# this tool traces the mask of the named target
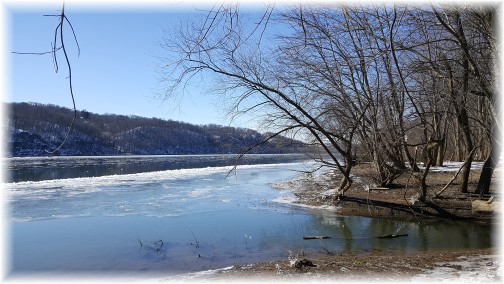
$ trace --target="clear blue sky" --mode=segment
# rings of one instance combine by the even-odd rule
[[[71,56],[74,91],[77,109],[98,113],[130,114],[176,120],[197,124],[206,124],[211,123],[229,125],[222,106],[215,97],[202,94],[202,90],[195,86],[181,101],[169,100],[163,102],[157,95],[162,90],[157,73],[160,62],[158,56],[166,56],[166,51],[159,46],[166,28],[179,23],[181,19],[198,13],[195,8],[209,7],[208,3],[185,5],[170,3],[142,6],[138,5],[125,8],[120,6],[104,5],[85,6],[74,4],[70,1],[65,8],[66,15],[73,25],[81,50],[80,58],[77,58],[77,49],[68,26],[65,35],[66,46]],[[59,58],[60,70],[58,74],[53,71],[52,55],[27,55],[9,54],[10,65],[6,68],[9,76],[7,93],[3,99],[8,102],[19,102],[28,101],[72,107],[67,78],[68,75],[62,54]],[[61,3],[51,2],[40,4],[35,7],[26,4],[17,6],[13,3],[5,5],[7,17],[7,39],[6,50],[20,52],[41,52],[50,50],[58,17],[44,17],[43,14],[58,14],[61,9]],[[244,119],[230,125],[237,126],[254,127]]]

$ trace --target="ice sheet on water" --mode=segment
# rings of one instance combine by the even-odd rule
[[[294,167],[304,167],[303,163],[295,164],[286,164],[250,165],[239,166],[236,175],[225,179],[232,166],[173,170],[122,175],[24,182],[3,184],[9,191],[9,201],[12,211],[11,221],[18,222],[50,218],[60,218],[60,216],[118,216],[135,215],[156,217],[177,216],[210,210],[227,210],[219,206],[233,206],[230,204],[261,204],[257,196],[251,196],[259,193],[264,194],[269,179],[278,177],[278,172],[272,169],[282,169],[283,176],[287,173],[286,169]]]
[[[52,193],[65,191],[68,194],[72,194],[89,193],[97,191],[99,187],[118,185],[125,185],[132,186],[145,184],[162,181],[190,178],[195,178],[217,174],[222,174],[224,178],[233,168],[232,166],[226,166],[222,167],[213,167],[160,171],[132,174],[106,176],[65,179],[45,180],[45,181],[9,183],[4,184],[9,190],[10,194],[15,196],[22,194],[33,194],[35,189],[49,194]],[[238,174],[241,169],[264,168],[273,168],[286,165],[297,165],[290,162],[290,164],[247,165],[242,165],[237,168]],[[211,181],[212,179],[205,177],[204,180]]]

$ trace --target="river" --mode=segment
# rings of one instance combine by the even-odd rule
[[[315,253],[398,251],[413,253],[420,250],[479,248],[492,247],[492,229],[490,225],[471,223],[416,220],[398,220],[337,215],[332,209],[309,208],[283,202],[294,198],[289,191],[272,189],[271,184],[293,179],[302,171],[316,168],[315,164],[301,156],[283,155],[248,155],[234,171],[230,172],[236,162],[236,155],[206,155],[199,156],[67,157],[5,159],[8,181],[2,185],[8,192],[12,275],[33,275],[59,273],[91,273],[97,275],[143,277],[156,277],[214,269],[235,265],[245,265],[264,260],[286,259],[290,256]],[[325,240],[302,240],[305,235],[327,235],[333,238]],[[375,237],[392,233],[409,235],[394,239],[379,239]]]

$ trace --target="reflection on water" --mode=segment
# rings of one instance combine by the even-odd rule
[[[109,164],[115,171],[118,167],[141,170],[144,163],[152,165],[144,169],[151,171],[158,166],[182,165],[184,157],[192,169],[92,178],[69,179],[9,184],[12,234],[12,266],[15,272],[40,271],[95,271],[112,273],[126,271],[137,274],[168,274],[206,270],[275,259],[286,259],[290,255],[325,253],[367,253],[377,251],[401,251],[411,253],[421,250],[477,248],[492,247],[492,226],[484,224],[417,220],[400,220],[338,215],[328,210],[309,209],[273,202],[292,193],[271,189],[270,185],[281,180],[290,180],[297,176],[297,171],[314,166],[301,163],[276,165],[243,166],[233,178],[226,178],[227,169],[221,168],[193,169],[199,158],[202,166],[207,167],[222,160],[219,156],[186,157],[170,156],[163,157],[103,158],[56,158],[34,159],[32,169],[27,158],[12,163],[11,171],[19,170],[18,177],[44,177],[74,175],[73,170]],[[269,156],[248,157],[250,163],[263,159],[280,159],[280,156]],[[331,236],[323,240],[302,240],[307,235]],[[387,234],[408,234],[408,236],[388,239],[376,238]],[[37,175],[35,169],[51,168],[46,174]]]
[[[473,248],[484,248],[491,247],[494,240],[490,224],[433,220],[417,220],[413,219],[406,221],[382,218],[368,218],[352,216],[340,216],[328,214],[315,215],[317,220],[308,223],[313,227],[309,230],[309,234],[325,235],[333,237],[323,241],[328,248],[332,248],[338,252],[375,251],[401,251],[410,252],[420,250]],[[379,238],[377,237],[392,234],[400,235],[407,234],[407,236],[392,238]]]
[[[346,253],[399,252],[412,253],[424,250],[478,248],[492,247],[491,226],[471,223],[428,221],[404,221],[358,217],[347,217],[316,210],[298,210],[292,207],[289,214],[285,207],[272,204],[268,207],[253,210],[242,208],[231,211],[216,211],[162,218],[136,216],[75,218],[15,223],[13,233],[14,272],[33,271],[97,271],[101,273],[111,273],[115,271],[127,271],[131,273],[172,274],[214,269],[235,265],[245,265],[266,260],[285,259],[293,255],[308,257],[321,253]],[[408,236],[389,239],[380,239],[375,237],[391,233],[409,234]],[[303,240],[304,235],[328,235],[331,239],[317,240]]]

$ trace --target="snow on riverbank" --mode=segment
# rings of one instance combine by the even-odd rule
[[[428,281],[465,283],[474,282],[502,282],[502,270],[500,257],[496,255],[479,255],[477,256],[461,256],[455,261],[441,263],[437,263],[434,268],[412,277],[411,281],[420,282]]]
[[[327,204],[320,204],[322,203],[320,199],[329,200],[337,192],[337,188],[333,188],[327,189],[333,178],[331,172],[330,174],[327,168],[313,173],[303,173],[291,180],[284,180],[271,184],[272,188],[279,190],[285,193],[271,201],[305,208],[329,210],[334,211],[338,209],[338,206]],[[318,192],[323,189],[325,190],[322,192]]]

